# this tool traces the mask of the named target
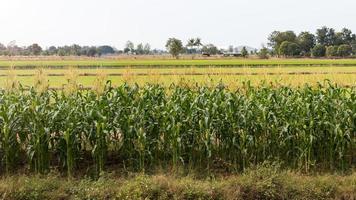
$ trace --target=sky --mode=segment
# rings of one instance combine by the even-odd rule
[[[151,44],[152,48],[163,48],[167,39],[171,37],[180,38],[184,43],[190,38],[199,36],[204,44],[212,43],[222,48],[232,45],[237,46],[245,45],[258,48],[267,43],[267,37],[273,30],[292,30],[296,32],[305,31],[313,32],[322,26],[334,27],[337,31],[346,26],[356,33],[356,0],[350,0],[220,0],[0,0],[0,42],[6,45],[11,41],[15,40],[17,45],[21,46],[37,43],[44,47],[75,44],[84,45],[112,45],[119,49],[123,48],[126,41],[131,40],[136,44],[140,42]]]

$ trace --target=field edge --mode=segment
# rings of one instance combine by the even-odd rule
[[[198,179],[193,176],[174,176],[170,174],[165,174],[159,173],[151,175],[146,175],[142,173],[135,174],[117,175],[109,173],[102,174],[98,180],[87,178],[67,179],[58,174],[54,173],[47,175],[16,175],[4,177],[0,179],[0,195],[1,199],[90,199],[252,199],[311,199],[315,200],[322,199],[338,199],[351,200],[356,198],[356,173],[354,172],[347,175],[333,175],[329,174],[317,175],[305,175],[294,172],[282,170],[272,166],[259,166],[259,167],[247,170],[245,173],[238,175],[231,175],[220,177],[213,177],[202,179]]]

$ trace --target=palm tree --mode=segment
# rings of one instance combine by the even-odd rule
[[[199,50],[202,45],[202,43],[200,38],[196,38],[194,42],[194,46],[197,47],[198,51],[199,51]]]
[[[195,47],[195,40],[196,39],[192,38],[188,40],[187,45],[186,45],[189,50],[189,53],[194,53],[192,52],[194,45]]]

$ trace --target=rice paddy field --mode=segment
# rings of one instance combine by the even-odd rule
[[[159,84],[166,86],[170,86],[171,84],[200,85],[215,85],[222,83],[230,87],[239,87],[245,82],[250,81],[252,85],[258,85],[262,83],[295,87],[301,86],[305,84],[316,85],[327,80],[342,86],[350,87],[355,85],[356,79],[356,61],[351,59],[327,60],[305,59],[279,59],[263,60],[251,59],[181,60],[169,60],[165,59],[157,60],[152,59],[124,60],[107,59],[47,60],[24,60],[18,59],[13,61],[9,60],[0,60],[0,83],[3,87],[15,80],[24,86],[34,86],[40,80],[48,82],[49,88],[63,88],[67,84],[69,79],[71,79],[83,88],[92,88],[99,78],[102,81],[110,80],[112,84],[117,86],[124,83],[144,85],[148,83]]]
[[[289,73],[282,73],[277,70],[276,72],[265,72],[250,74],[252,70],[246,73],[241,73],[241,71],[235,72],[228,72],[230,69],[223,71],[219,69],[220,72],[208,73],[204,72],[197,74],[194,72],[181,73],[173,72],[165,72],[161,73],[151,70],[146,73],[142,74],[142,72],[136,73],[130,70],[124,71],[122,73],[117,70],[99,70],[90,74],[87,73],[94,70],[70,70],[61,72],[54,70],[39,72],[35,70],[31,72],[27,71],[21,74],[16,71],[16,74],[10,73],[10,77],[8,74],[0,75],[0,84],[5,87],[8,82],[14,80],[24,86],[34,86],[40,78],[43,82],[47,82],[50,88],[65,88],[68,84],[68,80],[74,81],[82,87],[87,88],[93,87],[98,79],[106,81],[110,80],[115,87],[124,83],[144,85],[148,83],[155,84],[160,84],[166,86],[173,84],[196,85],[215,85],[222,83],[232,88],[240,87],[245,82],[249,81],[254,85],[259,85],[263,83],[295,87],[301,86],[307,84],[312,85],[316,85],[327,80],[342,86],[349,87],[356,85],[356,72],[341,72],[336,69],[331,72],[326,72],[321,69],[320,72],[308,74],[304,71],[300,73],[293,72]],[[34,73],[32,74],[25,74],[27,73]]]
[[[43,57],[36,57],[31,59],[25,58],[18,58],[0,58],[0,67],[7,67],[11,66],[20,67],[52,67],[75,66],[79,66],[86,67],[90,66],[95,67],[146,67],[148,66],[153,67],[196,66],[229,66],[233,67],[240,66],[253,66],[257,67],[264,66],[356,66],[356,59],[270,59],[266,60],[256,59],[237,59],[229,58],[193,59],[180,59],[154,58],[156,59],[148,58],[131,58],[133,57],[125,58],[91,58],[93,59],[77,57],[79,58]]]
[[[356,60],[273,59],[269,60],[240,59],[210,60],[62,60],[19,60],[14,61],[4,60],[0,62],[0,143],[1,165],[0,197],[4,199],[126,199],[349,199],[356,199]]]

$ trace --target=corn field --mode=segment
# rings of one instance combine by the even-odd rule
[[[346,170],[356,167],[356,89],[339,87],[331,84],[314,87],[304,86],[299,88],[262,86],[256,87],[245,84],[242,88],[232,91],[221,85],[214,87],[191,87],[173,86],[166,88],[159,85],[131,86],[125,84],[118,87],[112,87],[109,82],[100,93],[91,90],[66,92],[50,90],[38,91],[34,88],[3,91],[0,94],[0,134],[1,172],[5,174],[14,172],[27,165],[34,173],[46,173],[53,168],[59,169],[70,176],[74,175],[76,171],[91,168],[98,174],[110,165],[134,171],[142,171],[158,167],[187,167],[204,169],[208,171],[220,165],[230,171],[241,171],[250,166],[269,160],[279,160],[288,168],[308,171],[313,170]]]

